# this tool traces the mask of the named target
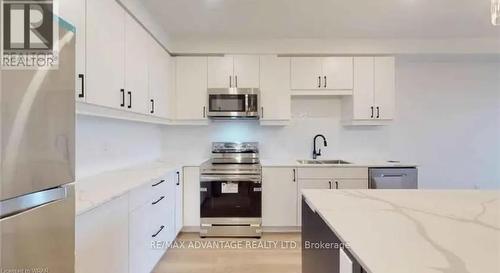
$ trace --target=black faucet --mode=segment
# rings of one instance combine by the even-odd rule
[[[317,152],[316,149],[316,139],[319,137],[323,138],[325,148],[326,146],[327,148],[327,141],[323,134],[319,134],[314,137],[313,142],[313,159],[315,159],[318,157],[316,156],[321,156],[321,150],[320,148]]]

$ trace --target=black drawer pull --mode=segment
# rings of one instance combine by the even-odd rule
[[[81,81],[81,93],[79,93],[78,97],[80,98],[84,98],[85,96],[85,91],[84,74],[78,74],[78,77]]]
[[[161,201],[165,198],[165,196],[161,196],[159,199],[153,202],[152,201],[152,205],[155,205]]]
[[[180,173],[178,170],[176,173],[177,177],[177,181],[176,185],[179,186],[180,184]]]
[[[158,231],[154,234],[152,236],[154,239],[165,227],[163,224]]]
[[[131,109],[132,107],[132,92],[130,91],[127,92],[129,96],[129,103],[128,108]]]
[[[126,106],[125,105],[125,91],[124,89],[120,89],[120,91],[122,95],[122,101],[120,105],[122,107]]]
[[[165,180],[163,180],[159,181],[159,182],[152,185],[152,187],[155,187],[165,182]]]

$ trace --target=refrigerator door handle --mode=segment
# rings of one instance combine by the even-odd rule
[[[33,193],[14,198],[0,202],[0,219],[12,216],[30,210],[34,209],[41,206],[67,198],[68,195],[66,187],[59,187],[51,189]]]

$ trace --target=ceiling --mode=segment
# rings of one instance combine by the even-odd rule
[[[454,38],[500,38],[500,27],[492,26],[490,20],[490,0],[141,0],[143,4],[172,39],[194,38],[199,39],[318,39],[359,38],[376,39],[380,38],[413,39]]]

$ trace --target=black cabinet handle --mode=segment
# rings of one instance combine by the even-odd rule
[[[321,76],[318,76],[318,88],[321,88]]]
[[[207,117],[206,116],[206,106],[204,106],[203,109],[203,118]]]
[[[332,183],[333,182],[329,181],[329,189],[332,189]]]
[[[264,118],[264,107],[261,107],[261,112],[262,116],[260,117]]]
[[[155,111],[155,103],[154,99],[149,100],[151,101],[151,107],[152,107],[150,112],[152,115]]]
[[[374,118],[374,108],[372,105],[371,110],[371,118]]]
[[[335,181],[336,190],[337,189],[339,189],[338,181]]]
[[[132,93],[133,92],[129,91],[127,93],[129,97],[129,103],[128,107],[129,109],[132,108]]]
[[[324,88],[327,88],[327,78],[328,77],[324,76]]]
[[[229,76],[229,87],[232,87],[232,76]]]
[[[157,232],[151,236],[154,238],[166,227],[163,225],[162,225],[158,231],[159,232]]]
[[[377,111],[377,119],[380,118],[380,107],[376,107]]]
[[[78,96],[80,98],[84,98],[85,94],[85,83],[84,74],[78,74],[78,77],[81,81],[81,91]]]
[[[178,170],[176,173],[177,177],[177,181],[176,185],[180,185],[180,173]]]
[[[158,200],[152,202],[152,205],[155,205],[161,201],[165,198],[165,196],[161,196]]]
[[[155,187],[165,182],[165,180],[163,180],[159,181],[159,182],[152,185],[152,187]]]
[[[293,182],[296,182],[296,169],[293,169]]]
[[[237,89],[238,85],[238,79],[236,75],[235,77],[235,86]]]
[[[125,105],[125,91],[124,89],[120,89],[120,91],[122,95],[122,103],[119,105],[122,107],[126,106]]]

